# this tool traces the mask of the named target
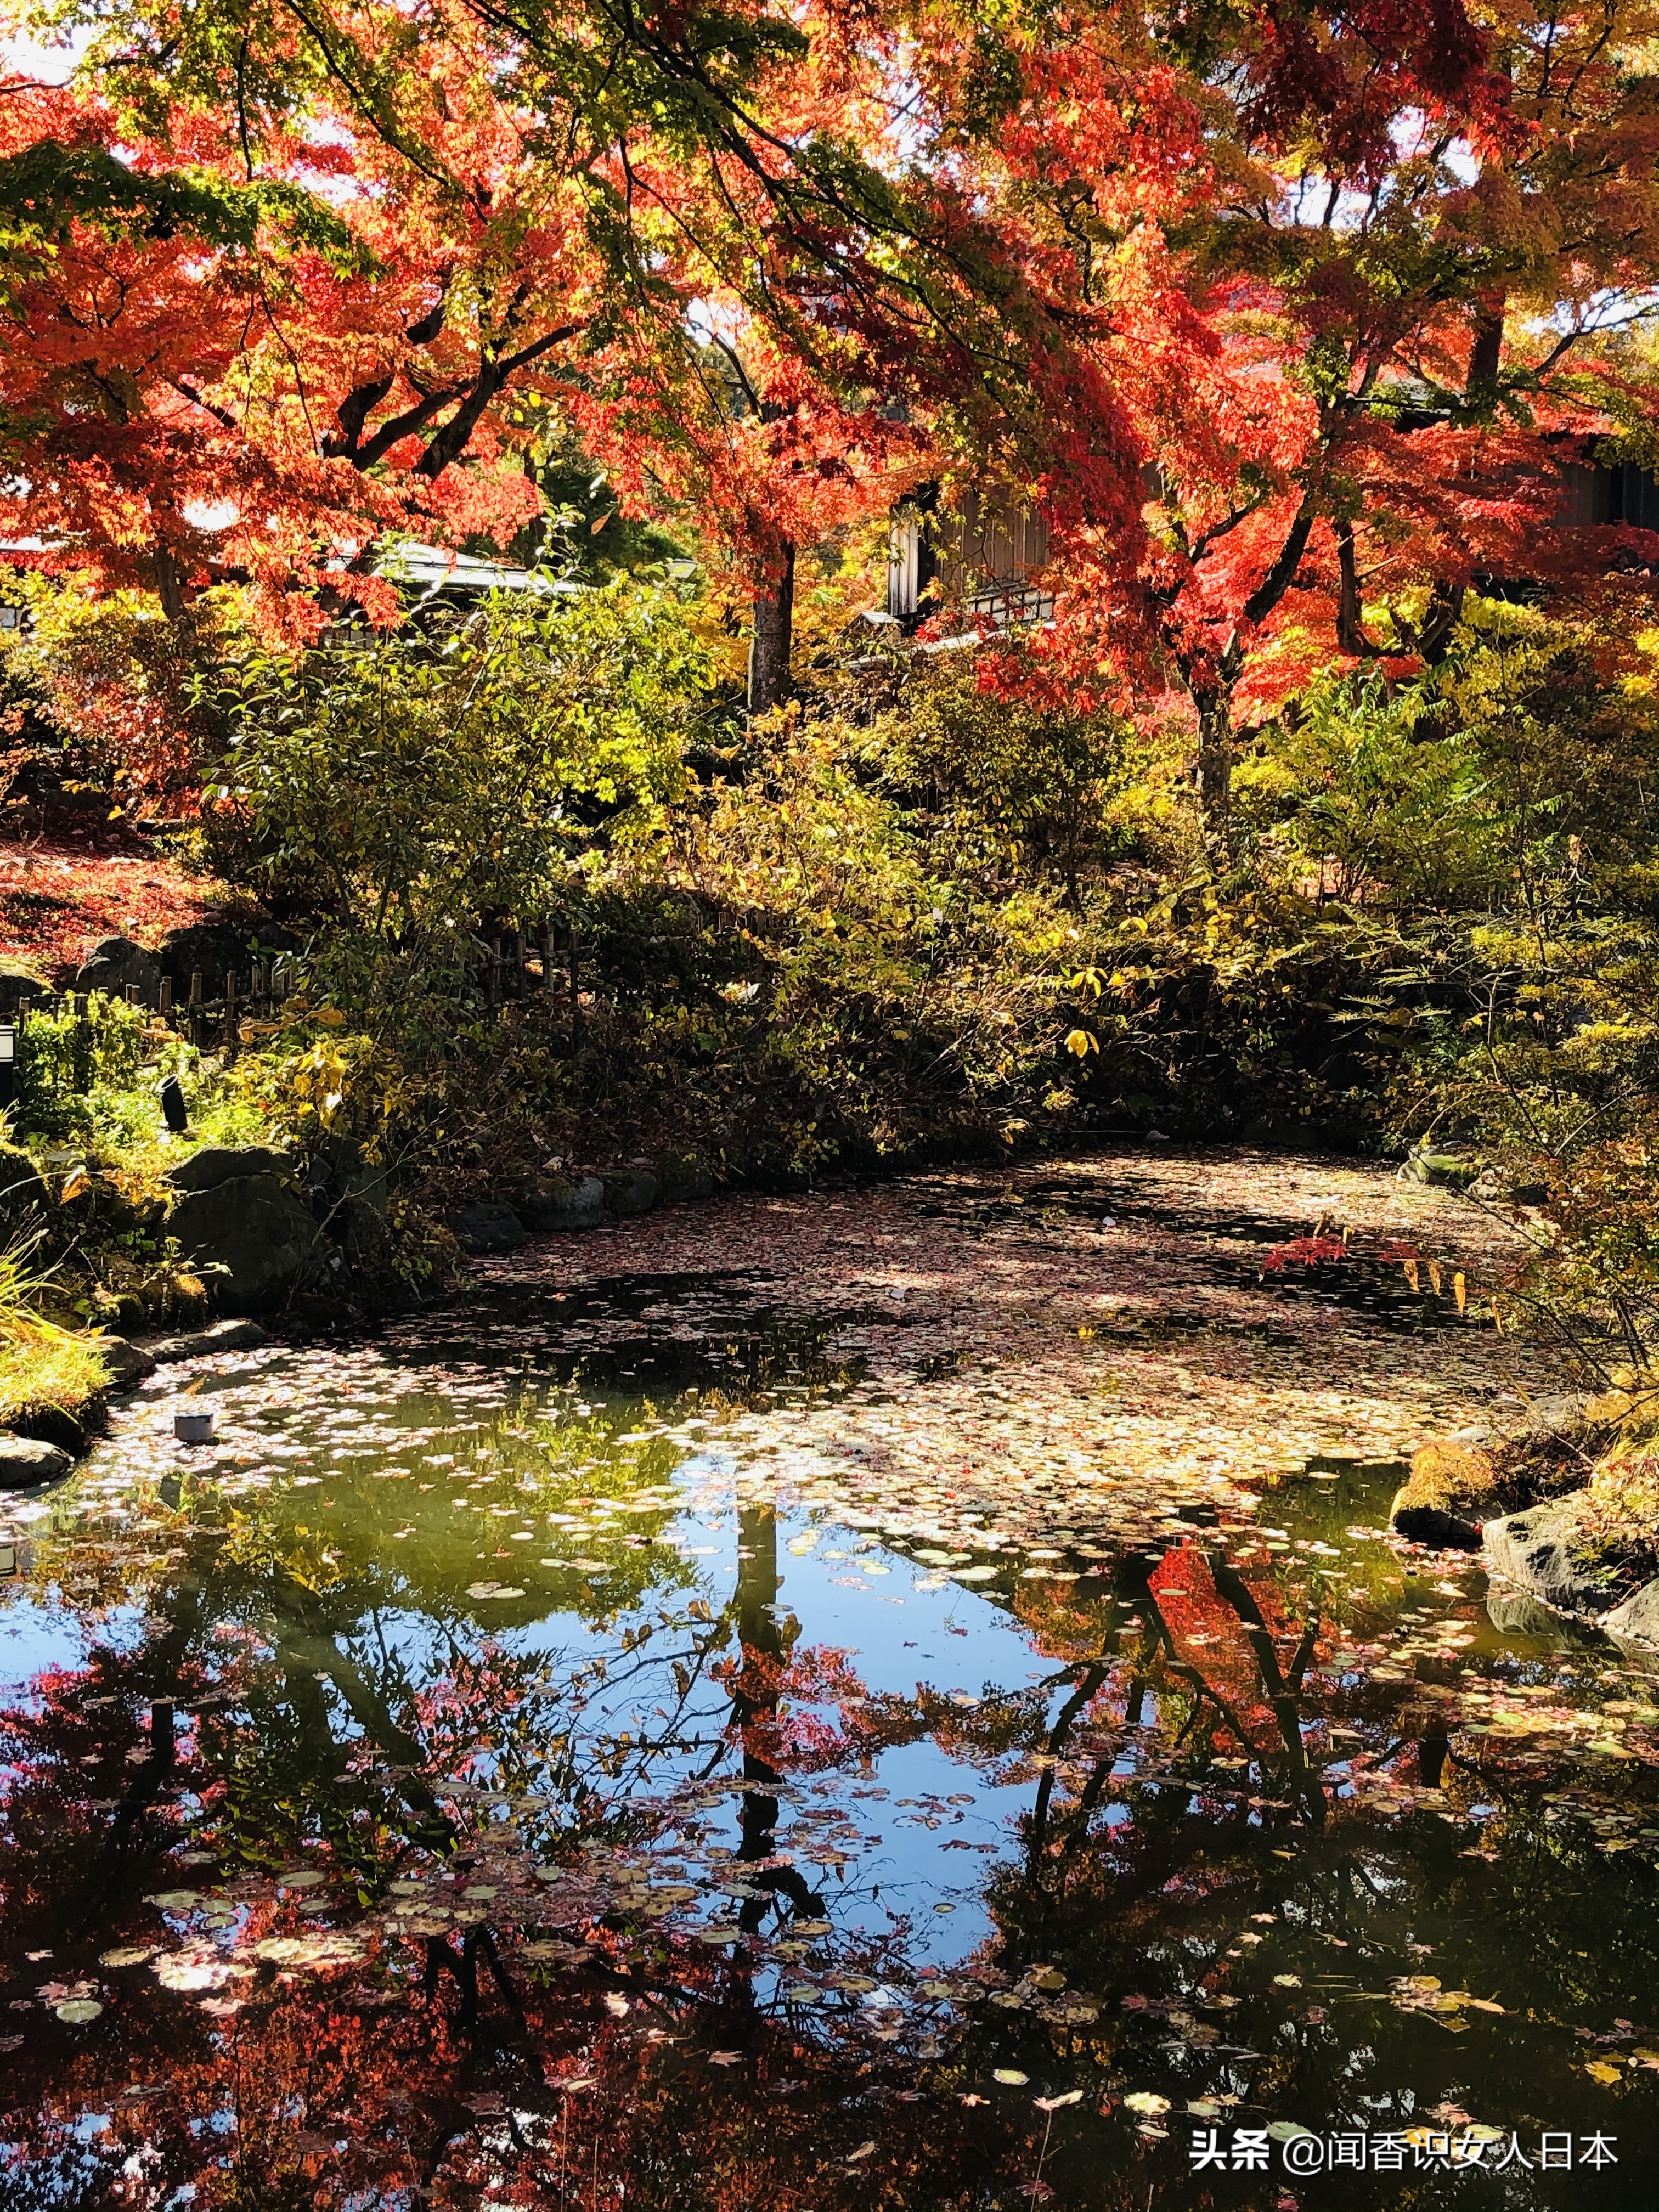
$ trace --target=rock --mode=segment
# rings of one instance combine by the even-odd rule
[[[1448,1510],[1430,1504],[1396,1506],[1391,1520],[1395,1531],[1409,1540],[1434,1548],[1480,1549],[1482,1545],[1482,1526]]]
[[[214,1353],[259,1348],[271,1341],[268,1330],[250,1317],[222,1321],[199,1330],[154,1340],[135,1350],[157,1365],[168,1364]]]
[[[101,941],[75,975],[74,988],[78,993],[99,991],[119,996],[131,985],[137,985],[146,1004],[154,999],[161,972],[155,957],[130,939],[118,937]]]
[[[1492,1450],[1501,1479],[1512,1485],[1531,1479],[1535,1486],[1544,1482],[1553,1471],[1566,1469],[1582,1477],[1588,1474],[1592,1461],[1613,1437],[1618,1425],[1617,1416],[1599,1411],[1601,1401],[1590,1393],[1557,1393],[1534,1399],[1519,1414],[1505,1422],[1493,1441]]]
[[[53,1204],[52,1191],[27,1154],[16,1146],[0,1144],[0,1224],[8,1237],[16,1237],[47,1218]]]
[[[383,1217],[388,1212],[391,1192],[390,1173],[384,1164],[366,1162],[356,1140],[337,1136],[320,1144],[313,1158],[313,1181],[320,1185],[330,1200],[362,1198]]]
[[[1659,1650],[1659,1579],[1645,1583],[1633,1595],[1603,1615],[1598,1624],[1606,1634],[1622,1647],[1627,1644],[1646,1647],[1649,1652]]]
[[[1495,1629],[1504,1635],[1544,1635],[1559,1641],[1564,1630],[1561,1617],[1534,1597],[1500,1583],[1490,1587],[1484,1604],[1488,1619]]]
[[[10,1435],[0,1436],[0,1491],[16,1490],[60,1479],[70,1472],[74,1462],[70,1453],[52,1443]]]
[[[544,1177],[538,1182],[533,1191],[514,1201],[527,1227],[539,1233],[602,1226],[605,1218],[605,1187],[597,1176],[586,1176],[576,1180]]]
[[[158,1363],[154,1354],[118,1336],[106,1336],[99,1340],[99,1349],[103,1358],[112,1383],[120,1388],[131,1388],[154,1373]]]
[[[330,1212],[327,1226],[348,1262],[355,1267],[372,1264],[386,1252],[390,1240],[384,1202],[377,1206],[369,1197],[349,1190],[338,1200]]]
[[[1414,1150],[1402,1164],[1401,1173],[1410,1179],[1426,1185],[1466,1188],[1476,1180],[1481,1170],[1476,1165],[1461,1161],[1450,1155]]]
[[[15,1021],[24,1006],[33,1000],[48,994],[48,986],[26,968],[13,961],[0,959],[0,1019]]]
[[[1498,1503],[1494,1466],[1491,1455],[1468,1431],[1458,1437],[1423,1446],[1413,1456],[1407,1482],[1396,1492],[1389,1513],[1395,1530],[1410,1540],[1440,1548],[1479,1549],[1480,1543],[1480,1524],[1474,1510],[1495,1507]]]
[[[318,1267],[318,1230],[310,1211],[272,1175],[245,1175],[181,1195],[167,1218],[167,1233],[177,1238],[186,1261],[204,1279],[213,1302],[226,1311],[244,1313],[270,1307],[304,1283]]]
[[[12,1416],[12,1429],[18,1437],[58,1447],[74,1457],[84,1452],[94,1437],[101,1432],[106,1425],[106,1403],[101,1390],[73,1407],[49,1403],[37,1403]]]
[[[714,1183],[712,1170],[702,1158],[693,1153],[677,1153],[664,1158],[659,1170],[663,1200],[666,1203],[675,1204],[707,1199],[714,1194]]]
[[[253,1176],[279,1176],[294,1173],[295,1164],[289,1154],[265,1146],[231,1147],[208,1146],[187,1157],[169,1170],[166,1179],[173,1189],[182,1192],[207,1191],[237,1178]]]
[[[449,1216],[447,1224],[465,1252],[475,1256],[518,1250],[528,1242],[528,1233],[518,1213],[510,1206],[493,1201],[477,1201]]]
[[[343,1191],[348,1200],[356,1201],[370,1208],[384,1220],[390,1207],[391,1186],[388,1170],[382,1165],[360,1163],[342,1171],[340,1180]]]
[[[630,1169],[607,1173],[600,1178],[606,1207],[618,1218],[636,1215],[650,1210],[658,1203],[660,1186],[655,1175],[647,1170]]]
[[[1577,1537],[1577,1492],[1485,1523],[1481,1534],[1488,1570],[1547,1605],[1564,1612],[1601,1613],[1618,1593],[1617,1571],[1596,1559]]]

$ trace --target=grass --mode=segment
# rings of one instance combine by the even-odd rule
[[[64,1429],[83,1430],[86,1413],[108,1384],[108,1374],[97,1338],[56,1329],[46,1322],[19,1329],[8,1319],[0,1338],[0,1430],[40,1429],[51,1431],[52,1441],[61,1441]]]
[[[39,1237],[23,1237],[0,1249],[0,1430],[24,1430],[67,1443],[80,1440],[88,1412],[106,1388],[109,1377],[98,1339],[58,1327],[37,1311],[38,1300],[52,1285],[52,1274],[32,1265]]]

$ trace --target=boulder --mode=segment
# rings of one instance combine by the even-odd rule
[[[1477,1180],[1481,1170],[1477,1165],[1460,1160],[1451,1155],[1435,1153],[1425,1150],[1412,1152],[1402,1164],[1401,1174],[1422,1184],[1463,1188]]]
[[[0,1230],[12,1238],[44,1224],[53,1208],[52,1193],[27,1154],[18,1147],[0,1143]]]
[[[343,1194],[349,1200],[358,1202],[369,1208],[384,1220],[389,1211],[391,1191],[390,1174],[384,1165],[360,1163],[341,1171],[339,1179]]]
[[[577,1179],[543,1177],[532,1192],[514,1200],[517,1210],[528,1228],[540,1233],[601,1226],[605,1218],[605,1187],[597,1176],[586,1176]]]
[[[9,1435],[0,1435],[0,1491],[17,1490],[59,1479],[69,1473],[74,1462],[70,1453],[53,1443]]]
[[[0,1020],[15,1021],[23,1007],[35,999],[48,994],[48,987],[27,969],[11,960],[0,959]]]
[[[714,1194],[714,1182],[711,1168],[700,1156],[691,1153],[678,1153],[666,1156],[659,1164],[659,1173],[664,1202],[673,1204],[707,1199]]]
[[[154,1000],[161,973],[155,957],[131,940],[118,937],[101,941],[76,974],[73,988],[78,993],[98,991],[121,997],[130,985],[137,985],[146,1004]]]
[[[1640,1647],[1641,1656],[1649,1656],[1659,1651],[1659,1579],[1647,1582],[1631,1596],[1603,1615],[1598,1624],[1608,1637],[1622,1647]]]
[[[1601,1613],[1618,1594],[1617,1570],[1596,1556],[1577,1534],[1578,1494],[1574,1494],[1485,1522],[1481,1539],[1488,1570],[1523,1592],[1562,1612]]]
[[[1482,1526],[1447,1510],[1430,1504],[1401,1506],[1397,1504],[1392,1517],[1395,1530],[1407,1540],[1436,1549],[1480,1550],[1482,1544]]]
[[[153,1340],[143,1346],[132,1347],[156,1365],[168,1364],[217,1352],[256,1349],[270,1342],[269,1332],[252,1318],[226,1319],[199,1330]]]
[[[657,1176],[647,1170],[631,1168],[607,1173],[600,1178],[607,1210],[619,1217],[633,1216],[649,1211],[657,1204],[660,1188]]]
[[[154,1373],[158,1363],[154,1354],[118,1336],[105,1336],[99,1340],[99,1347],[112,1383],[118,1388],[131,1388]]]
[[[1440,1548],[1479,1549],[1480,1543],[1480,1522],[1485,1512],[1498,1504],[1494,1466],[1490,1454],[1474,1432],[1466,1431],[1452,1438],[1424,1445],[1413,1456],[1407,1481],[1395,1494],[1390,1513],[1393,1528],[1410,1540]]]
[[[391,1240],[384,1202],[377,1206],[369,1197],[349,1190],[338,1200],[331,1211],[326,1226],[349,1266],[357,1267],[369,1266],[386,1255]]]
[[[1523,1457],[1588,1465],[1612,1436],[1617,1425],[1617,1416],[1600,1411],[1602,1401],[1588,1392],[1565,1392],[1544,1395],[1530,1401],[1518,1413],[1503,1421],[1494,1432],[1494,1449],[1508,1461]]]
[[[204,1279],[214,1303],[232,1314],[257,1311],[276,1304],[306,1281],[318,1266],[318,1230],[311,1212],[273,1174],[240,1175],[204,1189],[187,1190],[176,1201],[167,1219],[167,1233],[176,1238],[187,1263]]]
[[[179,1192],[208,1191],[237,1178],[253,1176],[280,1176],[293,1173],[295,1164],[289,1154],[266,1146],[229,1147],[207,1146],[183,1159],[167,1172],[167,1182]]]
[[[528,1241],[528,1231],[517,1212],[510,1206],[493,1201],[477,1201],[450,1216],[446,1224],[464,1251],[474,1257],[520,1249]]]
[[[362,1198],[383,1217],[388,1211],[391,1194],[390,1175],[385,1164],[364,1161],[359,1145],[351,1139],[337,1136],[325,1139],[317,1149],[312,1159],[313,1181],[320,1186],[330,1200]]]

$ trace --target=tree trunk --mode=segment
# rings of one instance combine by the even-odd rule
[[[1473,408],[1488,411],[1496,404],[1504,325],[1504,298],[1501,293],[1493,300],[1483,300],[1481,312],[1476,325],[1466,386],[1466,403]]]
[[[1231,685],[1194,696],[1198,716],[1197,790],[1206,843],[1215,852],[1230,849],[1231,827],[1231,781],[1233,762],[1233,738],[1231,719]]]
[[[168,622],[176,625],[185,620],[185,610],[183,586],[177,562],[171,548],[163,540],[157,540],[154,550],[153,569],[155,588]]]
[[[781,574],[775,579],[768,578],[755,597],[748,682],[747,710],[752,714],[761,714],[781,704],[788,696],[792,643],[794,570],[794,546],[786,541]]]

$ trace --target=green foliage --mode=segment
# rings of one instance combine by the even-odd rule
[[[97,1340],[66,1330],[46,1318],[39,1308],[55,1289],[55,1271],[37,1265],[41,1237],[38,1232],[9,1241],[0,1249],[0,1430],[13,1429],[47,1413],[76,1419],[106,1386],[109,1376]]]
[[[535,477],[547,511],[514,546],[515,557],[555,562],[562,576],[590,583],[604,581],[623,571],[638,571],[657,564],[686,561],[688,550],[657,525],[626,514],[608,477],[580,447],[566,424],[550,420],[535,460]]]
[[[1235,776],[1235,796],[1283,875],[1314,896],[1347,904],[1376,902],[1432,907],[1462,900],[1486,871],[1492,840],[1492,784],[1478,748],[1466,727],[1425,729],[1425,701],[1414,684],[1391,687],[1373,670],[1359,679],[1329,679],[1314,687]]]
[[[115,239],[131,234],[157,240],[185,234],[206,246],[251,254],[262,241],[280,239],[319,254],[340,275],[370,275],[374,263],[337,212],[318,196],[278,179],[229,182],[204,168],[152,172],[135,170],[102,145],[38,140],[0,161],[0,297],[15,294],[40,272],[75,223]]]
[[[93,993],[83,1019],[66,1000],[55,1011],[32,1010],[20,1033],[18,1127],[23,1142],[76,1145],[89,1164],[153,1173],[195,1144],[264,1142],[270,1133],[270,1109],[259,1097],[257,1062],[236,1072],[204,1054],[139,1006]],[[191,1128],[187,1147],[167,1137],[158,1097],[160,1085],[168,1075],[178,1078],[190,1103]]]
[[[216,795],[232,828],[246,832],[242,863],[255,883],[289,903],[303,898],[330,923],[318,947],[318,975],[349,1004],[400,1018],[474,955],[483,924],[562,915],[581,905],[593,887],[665,835],[668,808],[684,785],[684,750],[702,715],[709,672],[668,586],[623,581],[574,597],[498,594],[472,615],[435,614],[428,623],[373,639],[360,650],[294,659],[250,653],[232,670],[217,702],[231,729],[227,779]]]
[[[954,826],[999,844],[1026,848],[1039,870],[1060,882],[1073,912],[1080,910],[1084,887],[1113,856],[1115,842],[1109,802],[1121,781],[1129,733],[1126,724],[1109,714],[1031,704],[1002,696],[988,681],[992,672],[977,657],[956,653],[924,665],[910,681],[899,708],[878,721],[868,750],[891,786],[930,787]]]

